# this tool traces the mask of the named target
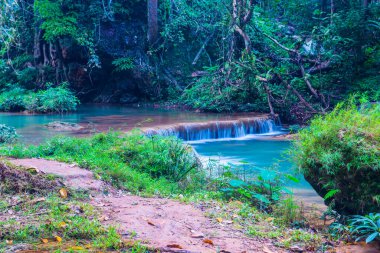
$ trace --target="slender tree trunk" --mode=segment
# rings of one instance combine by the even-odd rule
[[[267,84],[264,83],[264,87],[267,94],[267,100],[270,111],[271,116],[272,115],[275,115],[274,109],[272,103],[271,98],[270,96],[271,92]]]
[[[158,35],[158,0],[147,0],[148,14],[148,33],[147,35],[149,44],[151,45],[153,44],[157,41]]]

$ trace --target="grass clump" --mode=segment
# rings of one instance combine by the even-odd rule
[[[34,92],[17,87],[3,92],[0,95],[0,111],[11,112],[15,112],[26,111],[36,113],[62,113],[76,110],[79,103],[79,101],[73,93],[69,89],[66,83],[64,83],[59,86],[55,87],[50,86],[45,90],[41,90]]]
[[[72,163],[77,163],[80,167],[89,169],[101,176],[103,180],[110,182],[114,185],[130,191],[134,193],[140,193],[150,195],[154,194],[169,195],[176,192],[192,191],[201,188],[203,175],[200,170],[201,166],[196,156],[190,147],[182,144],[182,142],[175,138],[158,136],[148,137],[136,131],[128,134],[123,134],[115,132],[101,133],[88,138],[73,138],[60,136],[52,139],[38,146],[30,146],[26,147],[22,145],[5,146],[1,148],[0,153],[3,155],[15,157],[40,157]]]
[[[342,214],[362,214],[379,211],[380,207],[380,186],[379,182],[380,162],[380,106],[363,103],[359,107],[353,99],[347,102],[339,104],[331,113],[316,118],[312,120],[309,128],[301,130],[292,152],[295,162],[307,180],[325,200],[326,204],[331,204],[333,209]]]

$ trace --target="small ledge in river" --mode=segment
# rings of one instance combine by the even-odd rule
[[[54,121],[47,124],[45,124],[45,128],[46,127],[53,130],[62,131],[75,131],[82,130],[84,127],[78,124],[74,123],[57,121]]]

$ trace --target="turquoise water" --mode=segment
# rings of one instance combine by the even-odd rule
[[[204,142],[192,143],[192,145],[195,149],[203,158],[229,163],[233,166],[237,166],[239,169],[238,175],[247,174],[247,177],[251,177],[259,174],[267,178],[273,176],[273,172],[271,167],[282,173],[288,173],[296,177],[300,182],[296,183],[292,181],[287,181],[286,186],[289,190],[293,191],[296,197],[306,202],[318,204],[323,204],[322,200],[306,180],[301,175],[296,172],[294,166],[287,156],[286,152],[291,146],[291,142],[289,141],[276,140],[261,136],[256,136],[249,139],[235,140],[220,140],[212,142]]]
[[[148,108],[127,107],[108,105],[81,105],[75,113],[59,115],[55,114],[38,114],[34,115],[13,113],[0,113],[0,124],[5,124],[16,128],[22,142],[36,144],[55,135],[61,134],[73,136],[85,136],[94,132],[106,131],[110,129],[126,131],[136,128],[149,128],[162,125],[172,127],[179,123],[192,123],[192,131],[200,131],[207,132],[205,128],[214,126],[206,124],[198,124],[198,122],[209,122],[221,120],[235,120],[241,117],[253,117],[257,114],[212,114],[198,113],[175,110],[167,110]],[[218,132],[231,132],[231,137],[243,130],[242,138],[236,139],[231,138],[190,143],[201,156],[220,161],[235,164],[239,164],[239,168],[243,168],[247,173],[256,174],[260,173],[265,176],[271,175],[272,171],[268,170],[274,163],[278,164],[278,170],[285,173],[296,174],[292,170],[292,164],[286,157],[284,153],[290,146],[290,142],[277,140],[269,136],[279,132],[271,120],[259,124],[252,122],[253,126],[260,127],[255,132],[262,132],[268,136],[258,135],[252,135],[244,136],[248,128],[243,123],[242,127],[234,122],[230,123],[216,124]],[[316,193],[300,174],[300,184],[289,183],[288,186],[305,199],[317,199],[310,202],[321,201],[316,198]],[[74,131],[58,131],[49,129],[44,125],[54,121],[61,121],[80,124],[84,129]],[[185,124],[184,128],[187,132],[190,126]],[[213,134],[205,134],[209,138]],[[228,137],[225,133],[222,137]]]

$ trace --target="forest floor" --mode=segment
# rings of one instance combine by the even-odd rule
[[[87,204],[95,208],[98,213],[97,219],[105,227],[115,227],[125,243],[135,244],[137,242],[153,250],[148,252],[176,252],[181,253],[202,252],[260,252],[264,253],[285,252],[315,252],[315,251],[292,246],[286,249],[278,246],[271,236],[272,231],[276,237],[275,227],[269,227],[266,236],[255,236],[251,238],[246,235],[245,229],[233,220],[239,216],[232,210],[222,206],[216,202],[198,202],[186,203],[180,201],[156,197],[147,198],[133,195],[119,190],[96,178],[92,172],[80,168],[74,164],[68,164],[50,160],[32,158],[34,159],[14,159],[8,160],[14,165],[33,170],[39,174],[54,175],[58,177],[62,185],[68,192],[82,190],[90,193],[90,198],[83,200]],[[369,247],[362,245],[350,245],[337,248],[330,252],[346,253],[351,252],[371,253],[379,251],[375,246]],[[0,223],[15,216],[19,219],[24,219],[20,223],[29,223],[35,220],[35,214],[19,215],[16,210],[0,213]],[[50,245],[45,242],[37,246],[37,251],[31,251],[30,247],[24,246],[20,248],[16,245],[10,247],[7,252],[52,252],[50,251],[41,251]],[[45,199],[37,198],[36,203]],[[56,241],[51,247],[57,247]],[[146,252],[144,251],[130,251],[134,252]],[[36,250],[36,244],[32,249]],[[253,231],[259,235],[258,231]]]

